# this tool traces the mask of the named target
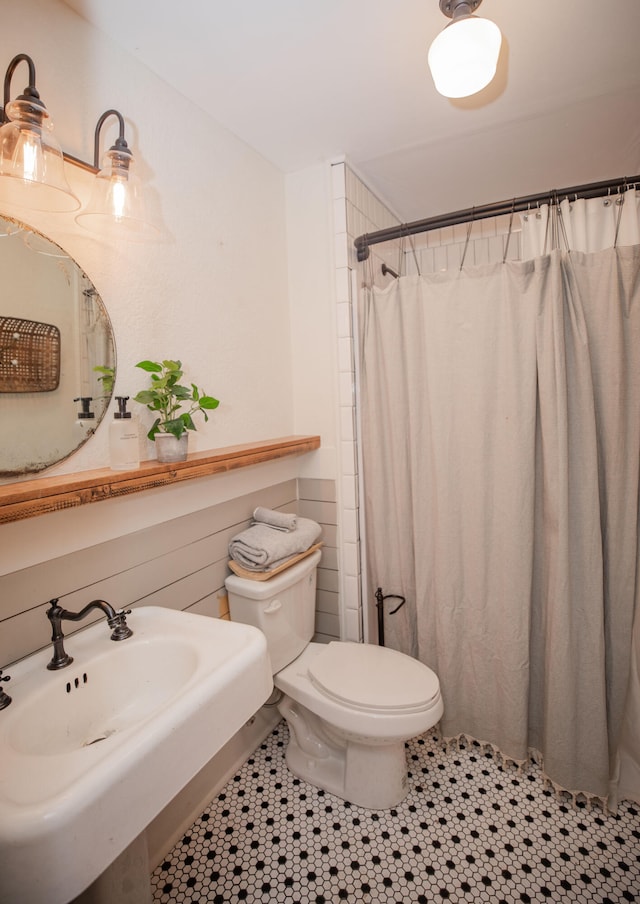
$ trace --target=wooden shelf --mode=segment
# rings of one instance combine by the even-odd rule
[[[189,454],[185,462],[162,464],[154,460],[142,462],[139,468],[127,471],[114,471],[107,468],[47,478],[41,478],[0,486],[0,524],[126,495],[270,461],[289,456],[307,453],[320,448],[320,436],[293,436]]]

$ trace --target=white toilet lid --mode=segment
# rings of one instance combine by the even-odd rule
[[[316,688],[326,695],[347,705],[366,710],[389,711],[393,710],[405,712],[426,709],[439,695],[439,682],[435,673],[424,664],[402,653],[385,647],[349,642],[330,642],[311,662],[308,669],[309,677]]]

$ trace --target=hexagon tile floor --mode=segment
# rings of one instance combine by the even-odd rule
[[[524,902],[640,902],[640,806],[624,802],[615,816],[556,797],[533,763],[522,773],[473,744],[446,751],[435,732],[407,744],[411,792],[395,810],[374,812],[350,805],[293,777],[283,761],[289,732],[284,721],[267,738],[152,874],[154,903],[288,902],[292,904],[338,904],[343,901],[370,904],[422,904],[448,902],[520,904]]]

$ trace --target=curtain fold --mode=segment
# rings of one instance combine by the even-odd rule
[[[385,289],[366,292],[360,318],[362,441],[369,586],[406,596],[409,604],[385,622],[386,643],[420,658],[439,674],[445,707],[441,730],[446,737],[466,735],[491,744],[519,763],[538,750],[549,778],[561,788],[616,802],[610,783],[615,774],[631,665],[631,638],[637,599],[639,453],[640,443],[640,246],[588,253],[558,251],[523,262],[509,262],[398,280]]]

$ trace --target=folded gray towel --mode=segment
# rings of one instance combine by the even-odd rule
[[[319,539],[322,530],[319,524],[309,519],[298,518],[296,529],[287,532],[275,529],[266,524],[260,523],[253,525],[232,538],[229,545],[229,555],[244,568],[250,571],[260,572],[270,570],[278,566],[291,557],[305,551]]]
[[[295,514],[285,513],[258,506],[253,513],[253,524],[264,523],[278,530],[285,531],[290,531],[295,529],[297,525],[297,518]]]

